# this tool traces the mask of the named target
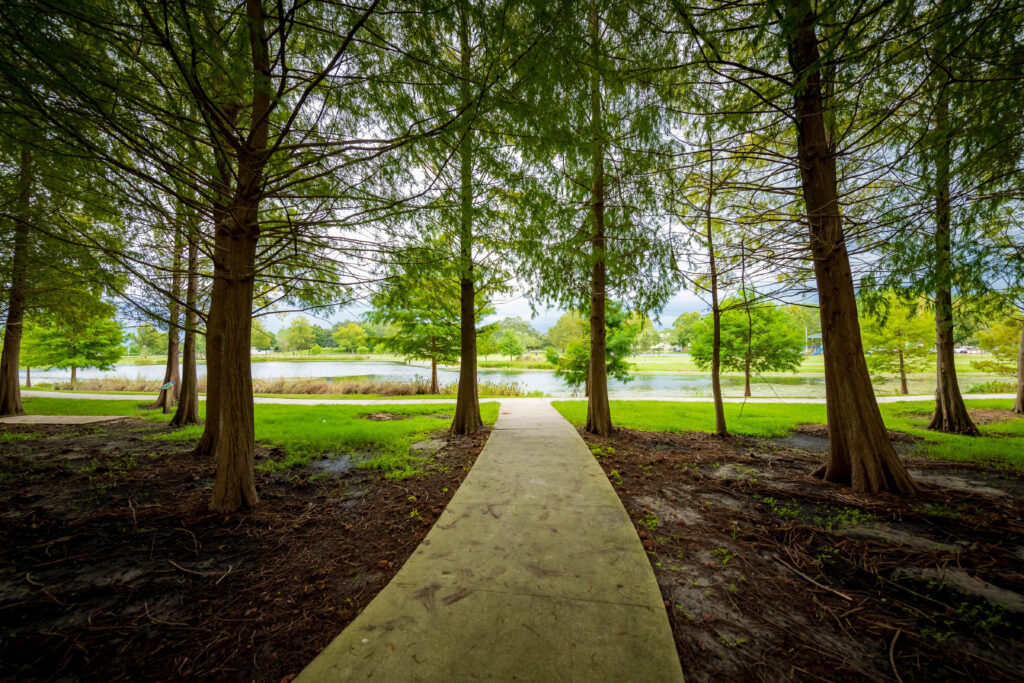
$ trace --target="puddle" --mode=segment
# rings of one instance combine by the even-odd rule
[[[347,473],[359,464],[364,458],[358,456],[347,454],[339,454],[311,462],[308,468],[317,473],[328,473],[334,475],[339,475]]]

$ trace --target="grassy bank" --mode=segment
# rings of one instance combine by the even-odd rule
[[[1024,417],[978,425],[982,435],[977,438],[933,432],[925,428],[930,418],[932,406],[928,403],[903,402],[880,405],[884,421],[889,429],[921,438],[914,454],[948,460],[1024,470]],[[714,432],[714,406],[710,403],[611,401],[612,420],[616,426],[645,431],[678,433],[687,431]],[[726,403],[724,407],[729,430],[732,434],[759,437],[778,437],[787,435],[801,424],[825,424],[825,406],[820,404],[748,404]],[[581,401],[556,401],[551,404],[574,425],[581,426],[586,422],[586,403]],[[983,410],[1008,410],[1013,404],[1008,400],[967,400],[968,408]]]
[[[357,399],[406,397],[413,398],[455,397],[458,388],[456,383],[441,384],[436,394],[430,393],[430,382],[418,376],[412,380],[375,380],[367,376],[352,376],[329,381],[315,378],[252,379],[254,396],[295,397],[326,396]],[[69,382],[43,383],[35,385],[34,389],[87,393],[157,393],[162,385],[161,381],[112,377]],[[528,392],[516,382],[480,382],[478,386],[478,394],[483,397],[539,396],[541,392]],[[203,395],[206,391],[206,378],[202,376],[199,380],[199,392]]]
[[[454,406],[296,406],[257,404],[255,408],[256,437],[259,444],[282,451],[262,466],[268,469],[284,469],[306,464],[314,459],[328,455],[349,454],[359,458],[362,466],[383,470],[391,479],[416,475],[425,459],[410,453],[410,445],[430,433],[445,429],[450,423]],[[139,401],[26,398],[23,403],[28,414],[53,415],[120,415],[160,422],[168,421],[172,415],[141,409]],[[200,425],[168,431],[162,438],[184,441],[197,438],[203,429]],[[481,412],[485,423],[493,425],[498,413],[498,404],[481,404]],[[201,415],[205,412],[205,404],[200,404]],[[370,415],[388,419],[369,419]]]

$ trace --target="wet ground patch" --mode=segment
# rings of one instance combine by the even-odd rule
[[[0,433],[19,436],[0,439],[0,679],[252,680],[279,681],[296,673],[355,617],[400,568],[447,504],[483,446],[487,431],[469,438],[435,434],[423,475],[396,481],[387,480],[380,471],[356,467],[366,455],[340,452],[288,470],[258,469],[260,503],[256,510],[221,516],[208,511],[215,463],[190,454],[195,441],[166,439],[167,427],[136,418],[110,424],[73,426],[4,425]],[[287,456],[280,448],[257,450],[257,465]]]
[[[1020,680],[1024,675],[1024,571],[1024,475],[1010,471],[902,456],[924,491],[919,497],[867,496],[809,477],[824,456],[773,439],[723,438],[696,432],[673,434],[621,430],[608,439],[583,434],[634,521],[661,588],[687,680],[951,680]]]

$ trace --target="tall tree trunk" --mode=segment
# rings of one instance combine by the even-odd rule
[[[712,302],[712,316],[713,326],[711,379],[715,413],[716,435],[723,437],[728,435],[724,411],[720,378],[721,372],[721,313],[718,296],[718,275],[715,254],[712,215],[712,206],[714,190],[714,183],[713,146],[709,135],[709,175],[708,194],[706,206],[706,236],[709,253],[710,287]]]
[[[898,348],[899,371],[901,387],[901,395],[908,395],[909,393],[905,368],[904,356],[904,352],[902,348]]]
[[[929,424],[929,429],[966,435],[978,435],[979,431],[971,419],[959,389],[955,365],[953,308],[952,301],[952,276],[950,190],[951,141],[947,126],[948,103],[944,92],[940,90],[936,111],[936,127],[942,137],[938,150],[936,162],[936,200],[935,261],[936,293],[935,310],[937,343],[936,370],[937,383],[935,411]]]
[[[19,377],[20,346],[23,334],[23,324],[26,305],[27,273],[29,242],[28,212],[31,199],[31,154],[27,148],[22,148],[19,175],[19,195],[17,203],[18,214],[14,220],[14,234],[10,285],[3,348],[0,354],[0,416],[15,415],[24,413],[21,397]]]
[[[172,264],[172,281],[169,308],[168,341],[168,352],[165,370],[164,385],[174,382],[166,389],[162,389],[154,406],[161,408],[164,413],[169,413],[180,395],[181,381],[179,366],[180,313],[181,281],[182,220],[181,213],[184,207],[179,203],[176,212]]]
[[[211,209],[214,230],[213,269],[209,307],[206,318],[206,419],[204,429],[195,449],[195,454],[211,456],[215,453],[220,433],[220,404],[221,388],[224,383],[222,368],[225,326],[224,317],[228,271],[227,260],[230,247],[231,215],[228,205],[231,198],[229,186],[233,173],[226,150],[228,146],[226,142],[215,148],[215,157],[217,176],[213,184],[217,191]],[[235,104],[228,104],[223,107],[225,119],[233,126],[237,118],[238,108]]]
[[[592,261],[590,308],[590,384],[586,428],[588,432],[602,436],[611,435],[612,428],[607,382],[606,347],[606,252],[604,214],[604,155],[601,98],[601,80],[598,63],[600,35],[596,0],[591,0],[590,15],[590,33],[592,66],[590,83],[593,177],[593,225],[591,239],[591,255]]]
[[[1013,413],[1024,414],[1024,323],[1022,323],[1021,335],[1017,358],[1017,382],[1016,397],[1012,409]]]
[[[28,367],[26,367],[26,382],[25,387],[26,389],[31,388],[31,369]]]
[[[459,232],[460,266],[460,370],[455,413],[450,432],[457,435],[473,434],[483,427],[480,411],[478,392],[476,315],[473,252],[473,193],[472,182],[473,136],[471,120],[469,118],[459,146],[460,168],[460,228]],[[467,107],[472,97],[470,80],[471,52],[469,37],[468,8],[466,0],[461,0],[459,5],[460,19],[459,33],[460,41],[460,65],[461,71],[460,96]]]
[[[431,340],[431,371],[430,394],[439,394],[439,388],[437,374],[436,345],[436,340],[432,335]]]
[[[71,374],[70,381],[73,386],[76,381],[77,381],[77,367],[72,366],[71,369]]]
[[[192,226],[189,226],[187,241],[188,247],[184,345],[181,392],[176,412],[171,421],[172,425],[180,427],[199,423],[198,381],[196,363],[196,332],[198,317],[196,313],[198,294],[198,252],[197,239]]]
[[[260,234],[259,209],[269,134],[270,90],[270,58],[261,0],[246,0],[249,41],[252,59],[253,83],[251,114],[252,129],[238,155],[237,185],[233,205],[224,312],[224,345],[222,353],[222,381],[220,401],[220,430],[215,451],[216,475],[210,509],[219,512],[231,512],[243,506],[254,506],[258,501],[255,483],[254,460],[255,439],[250,350],[256,251]]]
[[[792,0],[784,7],[791,29],[788,51],[795,78],[794,109],[803,196],[806,206],[820,308],[824,354],[829,451],[827,463],[814,473],[827,481],[850,485],[855,490],[868,492],[887,491],[913,495],[917,488],[896,455],[888,436],[873,391],[862,347],[852,274],[839,209],[835,160],[825,129],[819,54],[815,29],[815,17],[809,0]]]

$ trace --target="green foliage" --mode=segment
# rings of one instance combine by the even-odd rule
[[[688,312],[678,316],[674,322],[671,332],[672,343],[679,346],[681,348],[685,348],[691,345],[701,320],[701,314],[698,312]]]
[[[135,333],[130,336],[129,340],[138,354],[143,356],[154,354],[166,354],[168,350],[168,335],[159,331],[151,324],[146,323],[141,325],[136,329]]]
[[[363,327],[354,322],[350,322],[342,326],[338,326],[331,335],[336,345],[341,351],[348,352],[358,352],[358,349],[364,345],[368,337]]]
[[[62,315],[55,315],[46,320],[26,325],[22,343],[22,363],[33,367],[71,369],[95,367],[104,370],[112,369],[124,353],[121,327],[113,317],[115,308],[97,298],[88,302],[87,306],[67,311]]]
[[[252,322],[251,341],[251,346],[258,349],[263,350],[274,348],[276,341],[275,336],[266,328],[262,318],[254,318]]]
[[[542,348],[544,345],[543,335],[536,330],[526,321],[519,317],[506,317],[495,324],[495,331],[498,336],[499,344],[501,339],[506,331],[513,332],[518,338],[522,344],[524,350],[536,350]],[[503,351],[503,355],[513,355]],[[522,354],[522,350],[520,353],[513,354],[517,356]]]
[[[589,323],[577,310],[571,310],[561,316],[547,332],[548,339],[554,350],[565,351],[575,342],[585,339],[589,336]]]
[[[513,329],[505,329],[501,334],[497,343],[498,349],[503,355],[507,355],[511,361],[523,354],[525,347],[518,333]]]
[[[606,318],[606,365],[608,376],[622,382],[630,382],[628,359],[636,332],[636,327],[628,324],[628,318],[621,310],[618,304],[611,302],[607,305]],[[571,343],[563,355],[552,349],[547,350],[547,359],[555,368],[555,376],[564,380],[573,390],[577,389],[588,380],[590,358],[590,334]]]
[[[863,314],[860,321],[863,344],[867,355],[868,366],[876,381],[882,381],[890,376],[900,377],[900,362],[902,358],[904,373],[922,372],[932,365],[935,342],[935,321],[925,301],[919,301],[911,305],[901,302],[894,294],[888,294],[875,305],[873,312]]]
[[[278,337],[278,341],[281,349],[285,351],[308,350],[316,343],[317,335],[313,325],[303,316],[298,316],[286,327],[280,330]]]
[[[1018,320],[1005,319],[992,322],[986,327],[978,331],[977,335],[980,348],[993,355],[993,360],[971,362],[971,368],[981,372],[988,372],[996,374],[1012,375],[1017,372],[1017,359],[1024,323]]]
[[[796,371],[802,362],[803,330],[797,328],[781,308],[772,304],[751,302],[748,309],[742,298],[732,298],[721,301],[721,344],[720,348],[722,368],[727,371],[743,371],[749,354],[751,373],[787,371]],[[692,357],[699,368],[706,370],[711,367],[713,346],[713,320],[709,314],[695,327],[691,347]]]

